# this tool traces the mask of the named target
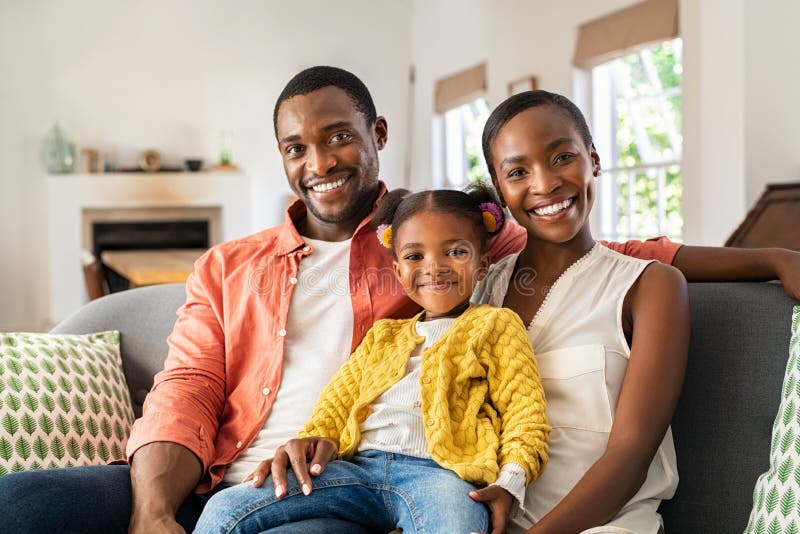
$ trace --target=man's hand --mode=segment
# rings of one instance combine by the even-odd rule
[[[784,249],[780,249],[775,253],[773,262],[775,274],[781,282],[784,289],[788,295],[796,300],[800,300],[800,252]]]
[[[728,247],[705,247],[685,245],[678,250],[671,264],[682,272],[688,282],[765,281],[779,279],[787,295],[800,301],[800,252],[778,248],[759,248],[755,249]]]
[[[491,530],[490,534],[504,534],[505,528],[511,508],[514,502],[514,498],[508,491],[497,485],[491,485],[484,488],[470,492],[469,496],[475,501],[484,503],[489,507],[491,515]]]
[[[135,453],[131,466],[131,484],[132,490],[131,517],[129,525],[129,534],[181,534],[185,531],[175,520],[175,516],[183,501],[197,484],[202,474],[202,465],[196,456],[188,449],[179,444],[166,442],[154,442],[142,447]]]
[[[244,482],[253,480],[253,487],[260,487],[268,475],[271,474],[276,498],[282,498],[286,493],[287,488],[286,475],[287,469],[290,465],[302,490],[305,495],[311,494],[312,488],[311,475],[316,476],[322,473],[330,461],[336,458],[338,451],[338,446],[330,439],[319,437],[306,437],[291,440],[276,450],[275,457],[261,462],[255,471],[246,477]],[[306,464],[311,463],[310,470]]]

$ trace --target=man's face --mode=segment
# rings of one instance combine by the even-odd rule
[[[361,112],[357,110],[350,96],[341,88],[331,86],[293,97],[280,104],[277,120],[277,135],[279,148],[290,187],[308,208],[310,217],[329,224],[358,222],[370,211],[379,187],[378,178],[379,167],[377,151],[383,148],[387,138],[387,126],[384,118],[380,117],[370,126]]]

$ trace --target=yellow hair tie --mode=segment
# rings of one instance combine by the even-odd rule
[[[483,222],[489,234],[491,234],[496,231],[497,226],[497,222],[495,217],[492,213],[488,211],[482,212]]]
[[[380,224],[377,229],[377,236],[380,243],[386,248],[392,249],[392,238],[393,238],[391,225],[385,224]]]
[[[498,229],[502,227],[504,220],[504,215],[502,209],[496,204],[492,202],[485,203],[481,203],[478,207],[481,209],[484,225],[489,235],[493,235]]]

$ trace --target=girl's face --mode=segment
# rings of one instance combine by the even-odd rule
[[[594,178],[600,171],[599,158],[593,145],[587,148],[569,116],[556,106],[546,105],[526,109],[504,125],[491,145],[495,175],[494,184],[515,219],[528,230],[529,238],[551,243],[565,243],[584,233],[589,236],[588,220],[594,198]]]
[[[394,270],[409,297],[426,310],[425,319],[458,315],[462,312],[477,282],[484,277],[488,268],[488,254],[480,251],[480,236],[469,219],[457,215],[432,211],[420,211],[409,218],[394,232],[393,241],[395,253]]]

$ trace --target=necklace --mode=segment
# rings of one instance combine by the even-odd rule
[[[574,271],[588,259],[598,245],[595,243],[590,250],[564,270],[550,287],[542,302],[528,326],[528,330],[532,329],[542,311],[546,306],[550,298],[550,296],[554,291],[556,287],[570,272]]]

